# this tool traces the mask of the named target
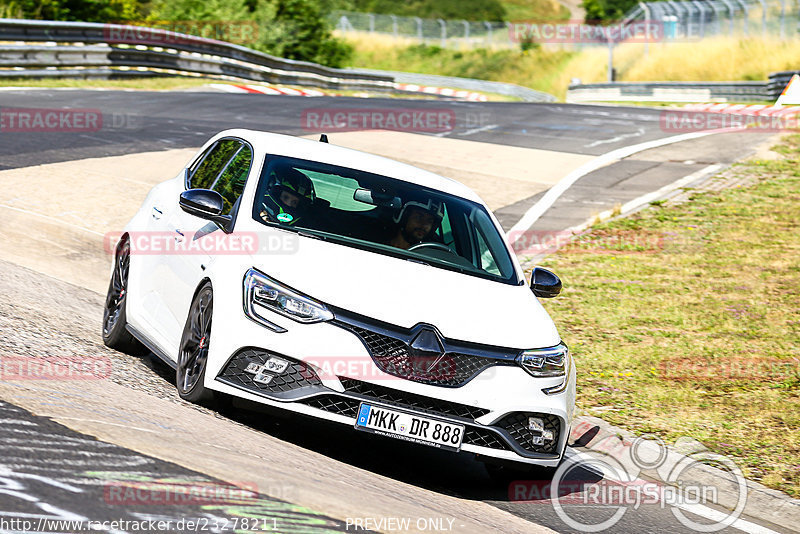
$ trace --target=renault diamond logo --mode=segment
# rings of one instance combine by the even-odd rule
[[[430,358],[430,362],[426,366],[426,372],[436,369],[445,355],[443,345],[439,335],[432,327],[425,326],[421,328],[415,337],[411,340],[410,347],[412,356],[420,358]]]

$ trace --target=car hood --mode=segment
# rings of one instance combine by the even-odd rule
[[[500,283],[443,269],[307,237],[300,237],[297,251],[290,254],[257,255],[252,258],[255,267],[275,279],[324,303],[409,329],[420,322],[435,325],[445,338],[519,349],[544,347],[558,344],[560,337],[551,319],[528,287]]]

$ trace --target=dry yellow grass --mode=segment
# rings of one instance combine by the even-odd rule
[[[547,45],[523,53],[519,48],[498,47],[487,50],[464,48],[454,50],[415,46],[413,41],[395,41],[390,37],[365,34],[355,37],[348,33],[347,39],[355,46],[353,66],[478,78],[513,83],[544,91],[563,99],[571,78],[579,78],[585,83],[607,81],[608,50],[604,46],[578,48]],[[768,38],[737,39],[720,37],[689,43],[651,43],[648,47],[639,43],[628,43],[617,46],[614,51],[614,64],[620,81],[715,81],[766,80],[770,72],[800,68],[800,39],[783,40]]]
[[[783,40],[768,38],[737,39],[731,38],[715,38],[705,40],[701,43],[677,43],[665,45],[659,44],[651,45],[647,57],[642,56],[623,73],[623,79],[633,81],[657,80],[692,81],[698,80],[709,81],[766,80],[770,72],[797,69],[800,65],[800,39]],[[635,46],[641,49],[643,45],[624,45]]]

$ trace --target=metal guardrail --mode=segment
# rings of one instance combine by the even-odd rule
[[[392,76],[398,83],[457,88],[466,90],[492,93],[514,97],[527,102],[556,102],[556,97],[550,94],[524,87],[515,84],[466,78],[392,71],[387,71],[368,69],[347,69],[352,72],[376,75]]]
[[[126,37],[134,27],[109,24],[0,19],[0,42],[15,43],[0,45],[0,77],[53,76],[85,77],[152,76],[169,74],[187,75],[322,87],[332,89],[392,91],[394,81],[391,76],[376,75],[331,68],[312,63],[279,58],[238,45],[152,28],[137,28],[136,35],[145,35],[149,38],[134,41]]]
[[[618,82],[569,85],[566,97],[567,102],[638,101],[683,102],[723,102],[727,101],[746,102],[774,100],[780,94],[791,76],[790,72],[785,82],[777,90],[777,94],[773,93],[780,82],[777,78],[773,81],[765,82],[754,81],[736,82]]]
[[[777,99],[781,94],[789,82],[792,76],[796,74],[800,75],[800,71],[781,71],[779,72],[774,72],[769,75],[769,80],[767,89],[771,99]]]

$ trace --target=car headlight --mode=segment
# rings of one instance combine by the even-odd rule
[[[256,322],[276,332],[285,332],[285,329],[266,319],[258,312],[261,307],[280,314],[302,323],[313,323],[330,320],[335,316],[325,305],[282,284],[251,267],[246,274],[244,280],[244,309],[247,316]]]
[[[565,376],[568,370],[568,361],[569,351],[567,346],[562,342],[555,346],[547,348],[527,350],[518,356],[517,361],[529,374],[537,378]]]

